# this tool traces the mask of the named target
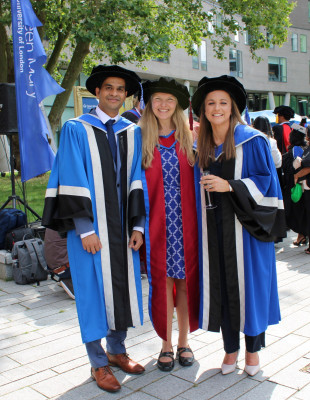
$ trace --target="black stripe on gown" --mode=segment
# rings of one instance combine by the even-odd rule
[[[225,277],[224,281],[226,285],[229,307],[229,312],[232,328],[238,332],[240,329],[240,305],[238,275],[236,253],[236,244],[234,211],[229,198],[230,193],[215,193],[213,195],[213,201],[217,208],[207,211],[208,219],[208,235],[209,257],[210,289],[210,297],[209,330],[219,332],[221,324],[221,310],[222,306],[221,301],[221,271],[225,271]],[[212,174],[220,176],[224,179],[233,179],[235,159],[225,161],[212,163],[209,168]]]
[[[125,330],[132,325],[132,320],[130,308],[128,281],[127,252],[126,220],[126,202],[123,202],[122,209],[125,214],[123,218],[123,227],[121,222],[119,206],[116,185],[116,175],[114,169],[114,165],[108,141],[105,134],[97,128],[93,127],[98,147],[102,168],[102,176],[104,188],[106,216],[109,240],[110,257],[114,307],[115,321],[115,330]],[[122,192],[122,199],[127,195],[127,166],[125,161],[125,167],[123,161],[124,159],[123,152],[127,152],[127,140],[123,147],[125,148],[121,152],[122,165],[121,172],[121,178],[122,188],[125,181],[125,194]],[[126,139],[126,133],[122,136]]]

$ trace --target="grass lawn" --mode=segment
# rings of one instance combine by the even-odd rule
[[[50,174],[46,173],[45,175],[30,180],[25,183],[26,195],[26,200],[29,206],[38,214],[42,217],[44,202],[45,193],[47,184]],[[10,175],[5,177],[0,177],[0,207],[8,198],[12,193],[11,182]],[[23,199],[22,188],[20,177],[16,177],[15,182],[15,187],[16,195]],[[38,220],[28,209],[27,211],[28,222],[32,222]],[[18,203],[15,207],[24,211],[24,206]],[[7,208],[12,207],[12,201],[5,207]]]

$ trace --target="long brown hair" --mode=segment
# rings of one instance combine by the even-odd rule
[[[215,151],[214,149],[216,145],[214,141],[212,128],[211,124],[205,115],[205,101],[203,101],[200,111],[200,124],[197,144],[197,148],[198,164],[200,168],[205,168],[209,166],[209,164],[215,160]],[[237,123],[245,124],[242,119],[238,108],[235,101],[231,98],[232,105],[231,110],[230,122],[228,131],[225,140],[223,144],[223,157],[227,160],[235,157],[236,153],[235,149],[234,134],[234,130]]]
[[[159,143],[159,124],[157,119],[152,110],[152,96],[146,105],[138,124],[141,128],[142,132],[142,165],[145,170],[151,166],[154,156],[154,149]],[[192,136],[184,114],[183,110],[179,104],[177,104],[174,114],[172,116],[172,121],[175,127],[176,127],[175,138],[180,144],[180,148],[186,155],[190,165],[194,165],[194,158],[192,146],[193,144]]]

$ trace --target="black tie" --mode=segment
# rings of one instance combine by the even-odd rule
[[[114,159],[115,165],[117,162],[117,148],[115,136],[112,125],[113,125],[115,121],[114,119],[109,119],[105,124],[107,128],[108,141],[109,143],[113,159]]]

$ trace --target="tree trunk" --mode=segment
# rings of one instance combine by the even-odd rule
[[[0,56],[2,67],[1,65],[0,72],[0,82],[7,82],[8,80],[8,69],[7,50],[7,46],[6,46],[8,38],[7,37],[6,30],[3,24],[1,22],[0,25]]]
[[[59,57],[64,45],[66,42],[70,33],[71,29],[68,29],[67,32],[63,33],[60,32],[59,34],[52,53],[46,65],[46,70],[52,75],[56,67]]]
[[[59,126],[62,114],[65,108],[70,96],[72,89],[77,78],[82,69],[84,59],[90,51],[90,42],[83,42],[79,41],[77,44],[65,75],[61,85],[66,91],[56,96],[56,98],[49,114],[49,119],[50,123],[53,133],[55,133],[57,127]]]
[[[14,62],[13,49],[9,40],[7,40],[6,46],[7,64],[7,82],[11,83],[15,82],[14,67]]]

